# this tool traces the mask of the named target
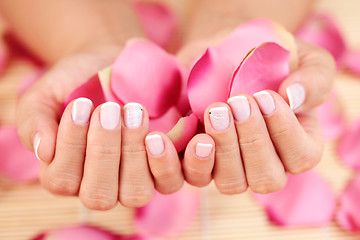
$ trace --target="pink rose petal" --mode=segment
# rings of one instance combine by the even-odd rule
[[[360,119],[358,119],[349,127],[340,139],[338,144],[337,151],[338,154],[342,162],[356,170],[360,170]]]
[[[127,44],[119,57],[118,57],[113,66],[111,80],[111,86],[114,93],[122,103],[137,102],[145,106],[149,113],[149,117],[158,117],[165,113],[169,108],[177,103],[179,98],[182,83],[180,66],[176,59],[154,44],[144,40],[133,40]]]
[[[222,56],[216,48],[209,48],[203,56],[199,59],[190,72],[188,83],[188,94],[191,107],[194,114],[203,122],[203,116],[206,109],[209,105],[215,102],[225,102],[228,95],[231,77],[235,68],[235,66],[228,60]]]
[[[360,174],[357,174],[350,182],[345,189],[340,198],[340,204],[339,209],[337,213],[337,221],[342,228],[349,231],[359,232],[360,230],[360,178]]]
[[[190,140],[195,136],[197,130],[198,122],[198,118],[194,115],[196,114],[191,114],[191,115],[184,117],[180,118],[180,119],[177,123],[167,134],[174,144],[177,151],[178,152],[179,152],[185,149]]]
[[[322,131],[324,138],[329,139],[327,140],[335,139],[339,138],[345,131],[347,127],[344,113],[337,95],[334,91],[328,100],[324,104],[320,105],[318,109],[319,119],[321,125]]]
[[[2,73],[5,68],[8,61],[9,56],[8,49],[5,44],[2,38],[2,36],[1,35],[0,44],[0,73]]]
[[[265,89],[277,91],[280,85],[290,72],[289,60],[290,52],[275,43],[264,43],[247,55],[236,71],[233,77],[230,93],[228,97],[242,93],[252,94]]]
[[[178,28],[178,21],[175,15],[171,10],[171,9],[160,3],[148,2],[137,1],[135,4],[135,9],[138,13],[139,19],[144,29],[145,33],[149,39],[157,44],[162,47],[167,47],[176,33]]]
[[[156,192],[152,201],[144,207],[137,209],[135,222],[137,230],[143,235],[148,236],[164,236],[175,235],[183,231],[191,224],[192,220],[197,213],[199,201],[197,193],[194,191],[183,189],[171,195],[163,195]]]
[[[341,32],[339,27],[333,18],[330,14],[320,13],[315,13],[306,20],[303,25],[300,26],[295,35],[299,38],[305,41],[323,48],[329,51],[333,56],[338,64],[339,65],[343,59],[344,56],[348,50],[345,40]]]
[[[180,94],[178,101],[176,105],[177,109],[179,110],[182,115],[187,115],[191,110],[191,109],[188,96],[187,84],[189,77],[189,72],[186,68],[181,66],[182,82]]]
[[[264,195],[256,194],[256,198],[264,207],[268,216],[269,220],[278,225],[287,226],[320,226],[328,223],[332,221],[335,205],[335,197],[328,184],[314,171],[309,171],[299,175],[289,175],[288,182],[284,189],[274,193]]]
[[[218,46],[218,48],[222,55],[229,59],[232,63],[238,66],[246,55],[253,49],[259,47],[262,43],[267,42],[273,42],[278,44],[282,46],[291,52],[291,59],[297,59],[296,46],[292,35],[288,32],[281,26],[267,19],[253,19],[255,20],[248,21],[242,24],[238,27]]]
[[[176,124],[182,116],[181,114],[176,107],[171,107],[168,111],[161,116],[157,118],[150,118],[150,131],[160,131],[166,133],[172,129]]]
[[[351,71],[351,72],[360,76],[360,50],[356,51],[349,51],[346,55],[344,62],[344,67]]]
[[[71,101],[76,99],[80,97],[85,97],[91,99],[95,107],[107,101],[100,81],[99,80],[98,74],[97,74],[94,76],[86,82],[72,92],[67,98],[64,103],[64,106],[68,105]]]
[[[66,227],[50,230],[35,237],[31,240],[44,240],[48,239],[57,240],[152,240],[148,237],[144,237],[136,235],[132,236],[124,236],[113,233],[95,226],[83,225],[76,226]]]
[[[32,181],[38,179],[39,171],[39,162],[36,157],[34,153],[29,151],[23,146],[19,137],[15,126],[0,127],[0,151],[1,155],[0,162],[0,173],[16,181],[21,182],[25,182]]]

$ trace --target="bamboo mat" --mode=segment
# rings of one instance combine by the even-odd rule
[[[36,183],[25,185],[16,185],[0,177],[0,240],[26,240],[44,230],[78,223],[87,220],[92,223],[123,234],[130,234],[134,232],[133,221],[133,212],[129,209],[119,206],[112,210],[106,212],[90,211],[84,210],[77,198],[67,197],[55,197],[45,191]],[[245,239],[249,240],[272,239],[276,240],[287,239],[329,239],[333,240],[360,239],[360,235],[355,235],[344,231],[334,222],[325,227],[319,228],[305,228],[285,229],[269,224],[262,210],[251,198],[250,193],[234,196],[226,196],[218,194],[212,183],[209,187],[200,190],[202,204],[199,213],[188,230],[175,238],[181,240],[204,239],[222,240],[231,239]],[[13,62],[0,79],[0,123],[5,124],[14,122],[14,110],[16,103],[15,93],[17,89],[17,83],[24,74],[29,71],[29,67],[23,62]],[[341,1],[335,0],[323,0],[316,5],[320,9],[326,9],[333,12],[343,27],[348,40],[352,45],[360,47],[360,29],[358,25],[359,19],[360,1],[354,0]],[[335,154],[335,143],[329,141],[326,145],[323,160],[317,168],[338,194],[352,175],[352,171],[340,164]],[[360,116],[360,79],[344,73],[339,73],[336,78],[336,88],[345,107],[345,113],[350,121]]]

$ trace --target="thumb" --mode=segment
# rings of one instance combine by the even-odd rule
[[[286,100],[287,100],[292,110],[297,113],[311,109],[318,106],[327,100],[330,95],[333,86],[335,70],[335,62],[332,56],[325,50],[302,41],[298,40],[297,42],[299,58],[299,68],[288,77],[281,85],[278,92]]]
[[[21,97],[17,109],[17,126],[19,135],[25,147],[32,151],[34,151],[39,160],[50,163],[54,155],[58,124],[59,115],[62,109],[62,103],[57,102],[55,96],[52,91],[53,88],[47,87],[45,81],[40,84],[37,83]]]

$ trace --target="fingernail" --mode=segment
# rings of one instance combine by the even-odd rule
[[[100,115],[100,121],[103,128],[107,130],[113,130],[118,127],[120,120],[120,108],[119,104],[112,102],[106,102],[101,106]]]
[[[228,103],[230,106],[234,115],[235,120],[238,121],[243,121],[247,120],[250,116],[250,106],[247,97],[243,96],[236,96],[228,99]]]
[[[304,103],[306,94],[305,92],[305,88],[300,83],[296,83],[291,85],[286,89],[287,96],[289,100],[290,107],[293,111],[294,110],[298,108]]]
[[[72,118],[75,123],[76,124],[81,125],[86,124],[89,120],[92,107],[92,103],[90,99],[84,98],[79,98],[75,100],[72,107]]]
[[[266,91],[262,91],[254,94],[254,96],[260,108],[262,113],[267,115],[273,113],[275,110],[275,104],[274,100],[270,94]]]
[[[212,151],[213,147],[213,145],[212,144],[198,143],[196,145],[195,151],[196,155],[200,158],[204,158],[209,157]]]
[[[150,135],[146,137],[145,141],[148,148],[151,154],[155,156],[158,155],[162,154],[164,151],[164,144],[161,136],[159,135]]]
[[[33,145],[35,154],[38,160],[40,160],[40,158],[38,154],[38,150],[40,143],[40,139],[41,141],[39,133],[36,133],[34,137]]]
[[[221,131],[226,129],[228,128],[230,123],[229,116],[229,111],[227,107],[217,107],[210,109],[209,114],[210,112],[210,119],[212,126],[215,130]]]
[[[143,119],[143,109],[141,105],[137,103],[129,103],[124,106],[124,119],[125,125],[127,128],[134,129],[138,128],[142,125]]]

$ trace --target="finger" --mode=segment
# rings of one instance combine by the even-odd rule
[[[121,146],[120,106],[116,103],[111,102],[107,102],[96,108],[91,118],[90,126],[88,132],[85,164],[84,165],[84,172],[79,193],[79,197],[82,203],[88,208],[96,210],[108,210],[112,208],[116,205],[118,197],[118,187],[119,169]]]
[[[134,103],[129,103],[123,107],[123,114],[124,118],[122,132],[122,153],[120,167],[120,188],[119,199],[122,205],[129,207],[140,207],[145,205],[152,200],[154,190],[154,186],[147,159],[145,144],[145,137],[148,132],[149,127],[149,123],[147,111],[140,104]]]
[[[307,128],[310,134],[307,133],[287,104],[281,96],[274,92],[268,91],[274,102],[276,107],[275,111],[269,114],[264,114],[264,118],[271,138],[276,150],[282,161],[287,171],[293,174],[298,174],[314,168],[321,158],[323,142],[321,135],[321,131],[318,123],[316,120],[316,113],[309,113],[303,116],[302,119],[306,118]],[[261,107],[263,105],[261,101],[258,101]]]
[[[228,102],[234,114],[236,130],[238,135],[241,152],[245,168],[247,180],[250,187],[254,192],[263,194],[273,192],[281,189],[286,184],[286,174],[283,165],[276,152],[269,135],[265,122],[256,102],[251,96],[240,95],[230,98]],[[262,97],[257,94],[254,95],[258,98]]]
[[[63,195],[74,195],[78,193],[83,173],[83,167],[85,156],[89,120],[93,107],[91,100],[84,98],[79,98],[69,104],[65,110],[60,123],[56,143],[56,149],[53,161],[49,165],[44,162],[41,171],[41,179],[43,186],[53,193]]]
[[[216,185],[219,191],[224,194],[233,194],[245,192],[247,188],[246,178],[243,166],[236,132],[232,115],[228,105],[224,103],[216,103],[209,106],[205,112],[204,116],[204,120],[206,133],[212,137],[215,143],[215,163],[213,173],[213,177]]]
[[[330,95],[333,86],[335,70],[335,62],[332,56],[325,50],[299,40],[297,42],[300,61],[299,68],[288,77],[281,85],[279,89],[280,95],[285,99],[287,99],[292,110],[296,112],[302,112],[318,106],[328,99]]]
[[[185,154],[183,162],[183,169],[186,181],[190,184],[199,187],[203,187],[207,185],[211,182],[212,178],[212,172],[214,165],[215,151],[215,144],[213,140],[209,135],[203,134],[198,134],[189,142],[185,151]]]
[[[39,160],[42,160],[43,162],[50,163],[54,157],[56,140],[58,128],[59,115],[58,114],[62,106],[53,96],[52,92],[52,88],[48,87],[46,83],[42,83],[42,87],[38,84],[24,94],[20,99],[17,109],[17,126],[19,135],[23,143],[28,150],[34,151]]]
[[[184,182],[184,178],[182,172],[180,161],[176,150],[173,144],[169,138],[163,133],[159,132],[152,132],[146,136],[146,144],[147,154],[150,168],[154,179],[156,190],[163,194],[169,194],[173,193],[177,191],[182,187]]]

